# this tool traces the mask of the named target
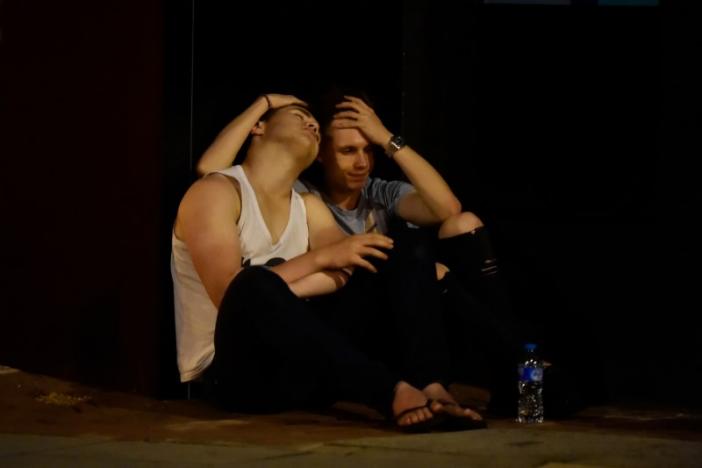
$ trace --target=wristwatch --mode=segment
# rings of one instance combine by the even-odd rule
[[[393,135],[389,141],[387,151],[386,149],[386,153],[391,159],[394,155],[394,154],[406,145],[404,138],[399,135]]]

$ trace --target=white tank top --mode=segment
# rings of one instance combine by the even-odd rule
[[[187,245],[172,233],[171,271],[174,287],[175,318],[178,366],[182,383],[196,379],[211,363],[214,356],[214,334],[217,316],[217,310],[208,295],[195,269]],[[289,220],[286,227],[276,244],[272,244],[272,239],[259,208],[255,194],[241,166],[235,166],[218,172],[239,181],[241,205],[240,215],[237,223],[243,265],[266,265],[273,266],[300,255],[308,251],[309,239],[305,205],[302,197],[292,190]]]

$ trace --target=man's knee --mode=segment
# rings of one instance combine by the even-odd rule
[[[478,216],[471,212],[464,212],[451,216],[445,221],[441,225],[438,236],[441,239],[457,236],[461,234],[468,233],[480,227],[484,227],[484,224]]]
[[[395,230],[388,235],[395,240],[392,250],[386,252],[389,256],[389,261],[379,261],[381,266],[387,263],[397,265],[401,268],[406,268],[408,263],[413,265],[419,262],[427,262],[432,265],[435,261],[434,242],[435,231],[427,229],[406,228],[399,230]]]
[[[285,282],[276,274],[261,266],[251,266],[242,269],[230,283],[225,294],[225,299],[229,299],[236,296],[240,299],[251,297],[252,295],[269,294],[278,287],[286,287]]]
[[[284,282],[277,274],[260,266],[253,266],[242,269],[231,282],[222,300],[217,318],[217,330],[226,329],[246,323],[251,324],[275,318],[283,311],[287,311],[297,299]],[[237,325],[231,325],[232,321]]]

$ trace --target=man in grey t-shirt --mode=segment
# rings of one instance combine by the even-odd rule
[[[361,190],[359,199],[354,208],[347,209],[336,205],[322,192],[309,181],[303,180],[296,182],[295,189],[299,192],[312,192],[324,200],[334,216],[339,226],[349,235],[375,231],[385,234],[389,233],[392,219],[396,217],[396,208],[399,201],[406,195],[414,191],[413,186],[403,181],[389,181],[378,178],[368,178],[367,182]]]
[[[465,330],[470,330],[486,338],[492,376],[493,408],[510,412],[516,397],[513,379],[514,365],[520,353],[520,343],[535,339],[533,325],[521,322],[515,317],[509,292],[500,277],[498,266],[487,230],[480,218],[471,212],[462,212],[461,205],[441,175],[419,154],[404,142],[403,138],[390,132],[375,113],[367,98],[333,92],[328,94],[318,110],[322,140],[318,159],[323,169],[318,191],[333,213],[338,224],[349,234],[373,230],[395,237],[390,230],[391,220],[398,220],[415,227],[438,227],[436,243],[436,273],[443,290],[453,297],[442,308],[459,321],[451,324],[456,334],[454,341],[466,341]],[[566,415],[577,409],[579,396],[563,373],[557,384],[553,370],[550,377],[553,389],[558,388],[558,394],[549,394],[554,414]],[[374,163],[374,147],[379,147],[402,171],[410,183],[370,178]],[[470,322],[461,322],[466,318],[465,309],[470,309]]]
[[[318,161],[323,169],[317,183],[321,190],[311,187],[329,206],[338,224],[349,234],[375,230],[393,237],[399,233],[390,232],[390,225],[436,228],[436,275],[442,290],[452,292],[443,309],[459,321],[453,321],[453,328],[460,331],[453,341],[465,341],[465,329],[484,335],[494,357],[491,372],[493,394],[503,392],[507,401],[517,401],[511,393],[513,368],[512,363],[516,362],[523,325],[516,322],[507,291],[498,275],[498,266],[486,228],[480,218],[471,212],[462,212],[461,204],[446,182],[431,164],[406,143],[403,138],[392,134],[384,125],[366,99],[332,92],[318,110],[322,139]],[[409,182],[384,180],[370,177],[374,164],[374,150],[378,146],[399,167]],[[423,240],[422,236],[413,236],[418,242]],[[470,308],[470,317],[462,312]],[[465,355],[464,362],[471,358]]]
[[[439,250],[456,257],[450,266],[437,262],[437,277],[441,280],[449,269],[457,273],[467,268],[472,276],[496,275],[497,266],[483,222],[474,213],[461,211],[461,204],[446,182],[432,165],[399,137],[388,130],[365,99],[332,91],[323,100],[318,113],[323,137],[318,160],[322,168],[320,180],[316,180],[317,188],[305,181],[306,188],[320,195],[330,208],[340,226],[349,234],[374,230],[387,234],[392,220],[397,219],[414,226],[438,226]],[[390,181],[370,177],[374,164],[374,150],[380,146],[385,153],[402,171],[410,182]]]

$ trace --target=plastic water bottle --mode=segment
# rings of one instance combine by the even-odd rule
[[[520,423],[543,423],[543,399],[542,395],[543,387],[543,364],[536,354],[536,345],[529,343],[525,345],[525,359],[519,364],[518,369],[519,378],[518,385],[519,394],[518,407],[518,414],[517,421]]]

